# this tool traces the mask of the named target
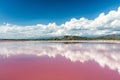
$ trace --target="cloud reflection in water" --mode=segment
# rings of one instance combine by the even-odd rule
[[[12,56],[27,55],[32,55],[41,57],[42,56],[47,56],[53,58],[54,58],[58,55],[59,55],[66,58],[67,59],[71,60],[73,62],[79,61],[83,63],[87,61],[91,61],[90,60],[94,61],[100,65],[102,67],[108,66],[111,70],[117,70],[120,74],[120,45],[118,44],[97,44],[85,43],[71,44],[55,43],[42,43],[38,41],[34,42],[35,41],[30,41],[28,42],[1,42],[0,45],[0,55],[1,57],[6,59],[12,57]]]

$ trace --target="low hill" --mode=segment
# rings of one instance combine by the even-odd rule
[[[46,38],[42,39],[44,38],[39,38],[33,39],[35,38],[31,39],[33,38],[29,39],[0,39],[1,40],[9,40],[22,41],[35,40],[120,40],[120,35],[109,35],[98,37],[85,37],[75,36],[68,35],[64,36],[58,37]]]

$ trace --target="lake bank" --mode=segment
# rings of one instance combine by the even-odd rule
[[[24,42],[29,41],[33,41],[42,42],[46,42],[59,43],[59,42],[62,43],[116,43],[120,44],[120,40],[0,40],[0,42],[7,42],[5,41],[9,42],[20,41],[21,42],[22,41],[26,41]]]

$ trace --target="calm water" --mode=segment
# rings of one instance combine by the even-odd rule
[[[43,42],[45,43],[31,41],[27,42],[22,42],[18,41],[20,42],[0,42],[0,80],[120,80],[120,44],[110,44],[90,43],[78,43],[74,44],[60,43],[51,43]]]

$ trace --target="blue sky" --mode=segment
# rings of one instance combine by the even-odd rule
[[[71,19],[72,18],[78,18],[85,17],[89,19],[93,19],[98,16],[101,12],[107,12],[112,9],[117,9],[120,4],[120,0],[0,0],[0,24],[7,23],[9,23],[19,25],[28,25],[41,23],[42,24],[47,24],[51,22],[56,22],[57,24],[61,24]]]
[[[120,0],[0,0],[0,39],[21,39],[40,38],[45,38],[52,37],[69,35],[87,37],[96,37],[100,36],[111,35],[115,34],[120,35]]]

